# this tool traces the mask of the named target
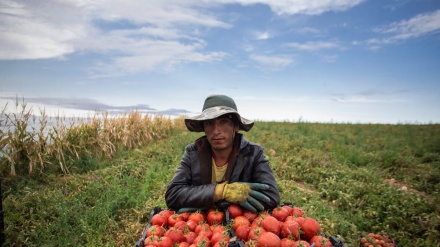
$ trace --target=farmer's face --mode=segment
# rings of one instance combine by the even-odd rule
[[[214,151],[219,151],[231,149],[235,135],[235,134],[239,129],[238,125],[234,126],[234,121],[226,116],[220,116],[219,118],[208,120],[204,122],[204,130],[209,142],[211,146]]]

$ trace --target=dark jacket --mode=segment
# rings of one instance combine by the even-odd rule
[[[168,186],[165,197],[168,208],[176,210],[185,207],[210,208],[215,206],[214,199],[214,191],[216,184],[212,182],[212,164],[211,147],[205,135],[187,146],[180,164],[174,176]],[[228,162],[228,167],[226,173],[226,179],[229,183],[236,182],[240,182],[263,183],[269,185],[271,189],[261,192],[270,198],[271,202],[263,204],[266,210],[275,208],[279,204],[280,200],[279,194],[275,178],[270,166],[268,159],[264,156],[263,149],[260,145],[247,141],[242,134],[237,134],[234,142],[234,146]]]

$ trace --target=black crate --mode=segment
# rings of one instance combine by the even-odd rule
[[[136,242],[135,247],[143,247],[144,245],[144,240],[146,239],[146,235],[148,230],[151,226],[151,220],[154,215],[157,214],[164,209],[160,207],[154,207],[150,214],[149,221],[143,232],[142,237]],[[223,225],[225,225],[229,224],[230,220],[229,211],[228,213],[227,206],[230,204],[222,204],[224,205],[219,205],[216,209],[221,211],[223,212],[225,216],[225,221],[224,219]],[[229,232],[231,239],[229,244],[228,247],[244,247],[244,245],[243,245],[234,239],[233,238],[234,234],[233,236],[231,232]]]

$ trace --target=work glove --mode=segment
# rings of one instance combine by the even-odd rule
[[[218,185],[217,183],[214,194],[214,200],[218,201],[223,199],[231,203],[239,204],[241,206],[253,212],[261,211],[265,209],[261,202],[269,202],[270,199],[259,191],[270,189],[268,185],[259,183],[245,183],[237,182],[229,184],[225,182]]]
[[[175,212],[178,214],[185,212],[193,212],[205,210],[206,208],[189,207],[188,207],[183,207],[185,208],[181,208],[177,211]]]

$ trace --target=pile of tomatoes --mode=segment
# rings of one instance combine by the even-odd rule
[[[333,246],[329,239],[322,235],[318,235],[321,231],[320,225],[315,219],[305,216],[302,209],[288,205],[279,206],[270,212],[264,212],[257,214],[243,209],[237,205],[230,205],[228,211],[231,217],[232,228],[235,232],[236,236],[244,242],[245,246],[254,247],[309,247],[314,244],[314,247]]]
[[[232,243],[240,243],[239,245],[244,247],[309,247],[314,244],[314,247],[332,246],[332,243],[324,236],[319,235],[321,228],[319,223],[314,219],[309,217],[305,217],[302,209],[288,205],[280,206],[269,212],[254,213],[235,204],[230,204],[226,210],[209,209],[204,211],[186,212],[178,214],[173,211],[165,209],[160,211],[152,216],[149,225],[146,230],[143,242],[143,247],[227,247]]]
[[[395,246],[394,242],[389,234],[385,233],[369,233],[360,238],[360,247],[395,247]]]

